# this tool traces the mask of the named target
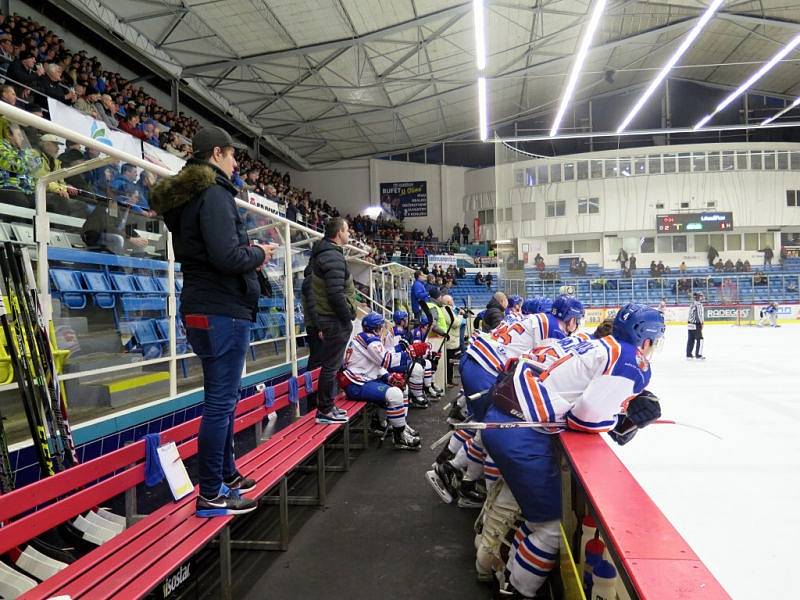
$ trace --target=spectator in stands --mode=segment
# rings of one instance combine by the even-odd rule
[[[116,254],[124,254],[126,242],[134,250],[141,250],[147,246],[147,241],[138,235],[134,229],[129,231],[127,227],[131,209],[129,205],[118,207],[111,206],[113,210],[109,210],[109,203],[116,203],[112,198],[100,202],[96,205],[83,224],[81,230],[81,240],[92,250],[110,252]]]
[[[779,262],[782,269],[784,268],[785,262],[788,257],[788,251],[786,247],[782,245],[779,254]]]
[[[687,267],[685,263],[685,261],[682,261],[679,267],[679,272],[682,274],[686,273],[687,269]]]
[[[724,268],[724,264],[722,260],[718,259],[716,263],[713,266],[715,272],[723,272]]]
[[[428,241],[432,241],[433,239],[433,231],[431,226],[428,226],[426,233],[428,235],[426,236]]]
[[[17,86],[17,95],[24,99],[31,99],[31,90],[37,89],[38,80],[44,73],[44,69],[41,65],[36,63],[36,57],[34,53],[29,51],[23,51],[16,60],[9,65],[6,75],[11,82]]]
[[[753,277],[753,286],[764,286],[768,285],[768,278],[763,274],[765,273],[758,271]]]
[[[652,260],[649,267],[649,273],[651,277],[655,277],[658,276],[658,271],[657,266],[655,260]]]
[[[331,424],[347,422],[347,414],[335,406],[335,377],[342,365],[346,348],[352,332],[352,322],[356,315],[355,288],[342,248],[349,242],[349,226],[344,219],[338,217],[327,221],[325,228],[325,237],[314,244],[311,254],[312,270],[312,280],[309,292],[311,300],[315,308],[318,336],[323,343],[309,359],[307,369],[321,368],[318,387],[316,421],[321,424]]]
[[[487,289],[491,290],[493,281],[493,276],[491,272],[486,274],[485,280],[487,287]]]
[[[578,260],[577,270],[577,274],[582,276],[586,276],[588,266],[585,260],[581,257],[579,261]]]
[[[707,256],[708,262],[709,267],[714,267],[715,259],[720,255],[716,249],[713,245],[709,245],[707,252]]]
[[[3,138],[0,142],[0,169],[1,185],[6,202],[31,208],[35,205],[32,196],[35,186],[34,172],[38,165],[38,159],[31,150],[26,137],[20,126],[16,124],[9,124]]]
[[[0,86],[0,99],[4,102],[13,106],[17,106],[19,104],[15,88],[11,85],[5,85]]]
[[[656,266],[656,271],[659,276],[664,274],[666,269],[665,264],[664,266],[663,261],[659,260]]]
[[[544,259],[543,258],[539,252],[538,251],[536,255],[534,258],[534,264],[538,266],[541,262],[542,264],[544,263]]]
[[[69,89],[60,82],[63,74],[63,68],[57,63],[50,63],[46,65],[44,75],[40,76],[37,82],[37,89],[46,96],[67,104],[71,104],[77,97],[75,90]],[[39,97],[41,106],[47,109],[47,99]]]
[[[771,266],[772,260],[774,256],[774,252],[772,248],[767,244],[764,248],[759,250],[759,252],[763,252],[764,256],[764,267]]]
[[[176,176],[163,180],[153,188],[150,199],[152,207],[164,217],[165,224],[172,233],[176,261],[181,263],[184,284],[182,289],[180,310],[189,343],[202,362],[204,378],[204,405],[198,440],[198,463],[200,482],[200,495],[195,503],[198,516],[209,517],[249,512],[257,508],[257,502],[241,495],[253,489],[255,482],[240,475],[236,468],[233,444],[234,413],[239,396],[241,374],[249,344],[251,327],[256,314],[260,289],[257,270],[271,258],[273,246],[256,243],[251,245],[234,201],[237,191],[230,179],[237,165],[234,155],[234,142],[228,133],[216,126],[199,130],[192,140],[195,156]]]
[[[39,161],[39,166],[34,174],[37,179],[63,167],[58,156],[60,152],[60,140],[56,135],[46,134],[39,138],[39,152],[35,153]],[[51,181],[47,187],[47,197],[48,211],[63,215],[72,214],[69,199],[77,195],[78,191],[74,186],[67,185],[63,180]]]
[[[725,261],[724,265],[723,270],[728,273],[731,272],[735,272],[736,267],[735,266],[731,260],[730,258]]]
[[[576,257],[572,257],[570,261],[569,270],[571,274],[577,274],[578,263],[578,259]]]
[[[122,165],[120,172],[114,178],[111,184],[111,189],[113,190],[115,199],[123,202],[132,203],[133,192],[138,191],[136,183],[137,175],[137,169],[135,165],[128,163]]]
[[[109,94],[102,94],[99,101],[94,103],[98,116],[108,127],[117,128],[118,123],[116,117],[117,108],[112,98]]]
[[[462,227],[461,231],[462,239],[462,243],[463,245],[467,245],[469,241],[470,229],[466,223]]]
[[[621,270],[625,269],[628,259],[628,255],[624,248],[620,248],[616,260],[620,265]]]
[[[621,273],[621,277],[624,278],[631,278],[632,276],[630,269],[627,266],[622,269]]]
[[[146,211],[147,216],[154,216],[150,210],[149,199],[151,191],[157,181],[157,177],[152,173],[142,170],[136,183],[137,190],[139,193],[139,197],[138,206]]]
[[[744,270],[744,264],[740,257],[736,262],[735,265],[735,271],[738,272],[743,272]]]
[[[457,244],[460,238],[460,231],[461,233],[460,225],[457,223],[453,228],[453,232],[451,237],[451,241]]]
[[[84,84],[82,83],[76,83],[75,88],[76,100],[73,102],[72,107],[99,120],[100,118],[95,103],[100,100],[100,95],[94,91],[88,92]]]
[[[484,283],[484,278],[482,272],[477,272],[474,278],[474,284],[479,285],[483,285]]]
[[[143,141],[146,141],[147,137],[145,133],[139,128],[140,118],[137,113],[133,112],[126,115],[124,119],[119,124],[119,128],[123,131]]]
[[[749,260],[746,259],[743,264],[743,268],[744,272],[751,272],[751,263],[750,265]]]
[[[630,269],[632,273],[635,273],[636,267],[636,256],[632,254],[630,256],[629,263]]]

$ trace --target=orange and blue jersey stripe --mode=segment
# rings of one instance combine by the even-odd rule
[[[501,475],[499,469],[495,463],[487,456],[485,456],[484,461],[484,476],[487,481],[496,481],[500,479]]]
[[[616,419],[606,420],[596,422],[581,420],[568,411],[565,416],[566,423],[569,429],[588,433],[601,433],[611,430],[616,424]]]
[[[547,315],[543,313],[537,313],[535,316],[536,318],[540,336],[540,340],[548,339],[550,330],[550,325],[549,320]]]
[[[545,387],[540,383],[536,377],[536,372],[527,365],[524,365],[520,375],[520,388],[522,389],[524,399],[527,404],[529,413],[536,418],[537,422],[544,423],[556,421],[554,410],[548,393]]]
[[[478,464],[482,464],[485,456],[485,452],[483,448],[473,439],[468,442],[466,446],[467,452],[467,456],[468,460]]]
[[[468,350],[468,354],[491,373],[498,374],[503,371],[504,366],[504,362],[491,345],[478,335],[474,335],[471,341],[470,349]]]
[[[599,339],[600,343],[606,351],[607,355],[607,359],[603,374],[606,375],[610,375],[619,360],[622,353],[622,348],[619,342],[612,336],[607,336]]]

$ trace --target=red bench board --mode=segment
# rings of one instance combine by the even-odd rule
[[[597,515],[609,542],[616,551],[629,578],[642,600],[714,600],[731,598],[605,442],[597,435],[566,432],[560,435],[563,448]]]
[[[74,598],[115,598],[124,590],[124,598],[137,598],[145,595],[218,534],[233,517],[202,519],[194,516],[195,493],[177,502],[163,507],[62,571],[22,597],[26,599],[43,598],[57,594],[67,594]],[[315,423],[313,413],[276,433],[271,439],[238,460],[237,465],[242,473],[259,481],[253,495],[262,495],[274,486],[297,465],[311,455],[341,426],[320,426]],[[342,405],[355,415],[364,404],[348,402]]]

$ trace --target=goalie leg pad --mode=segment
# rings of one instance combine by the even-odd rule
[[[479,579],[483,580],[487,574],[490,578],[493,570],[502,570],[503,566],[500,550],[510,529],[514,526],[520,515],[520,509],[510,490],[501,483],[496,485],[488,495],[482,511],[476,523],[476,528],[481,532],[476,538],[476,569],[478,573]]]

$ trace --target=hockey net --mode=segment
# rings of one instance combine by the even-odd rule
[[[755,325],[754,310],[752,304],[745,304],[740,297],[738,282],[734,278],[724,279],[720,287],[719,296],[721,306],[717,307],[721,317],[719,320],[732,320],[738,326],[750,326]],[[713,309],[712,312],[710,320],[714,320]]]

